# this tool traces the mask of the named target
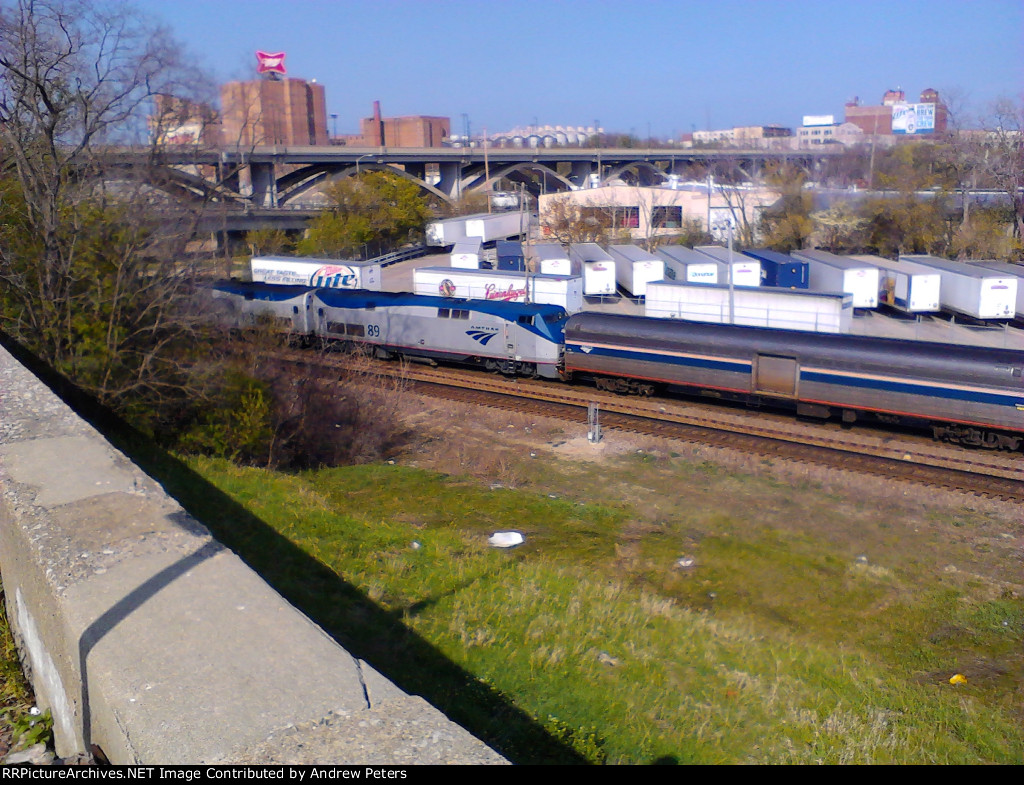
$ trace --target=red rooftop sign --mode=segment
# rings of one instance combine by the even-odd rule
[[[256,55],[258,63],[257,72],[261,74],[264,73],[272,73],[285,74],[284,60],[285,56],[285,52],[273,53],[269,53],[257,50]]]

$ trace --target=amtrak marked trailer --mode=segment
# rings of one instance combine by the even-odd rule
[[[901,262],[905,260],[919,263],[937,270],[941,276],[940,303],[943,309],[981,319],[1012,318],[1016,310],[1018,280],[1015,276],[960,262],[951,261],[928,255],[908,255],[899,257]]]
[[[462,270],[445,267],[427,267],[414,270],[414,290],[415,294],[458,298],[497,301],[547,303],[560,305],[569,313],[581,310],[583,305],[583,286],[581,277],[575,276],[529,275],[518,272],[494,270]]]
[[[482,239],[474,237],[475,238],[465,238],[456,242],[450,255],[450,263],[452,268],[469,269],[479,269],[482,243]]]
[[[790,255],[767,249],[749,249],[742,252],[752,258],[758,259],[761,263],[762,286],[769,286],[793,289],[809,289],[809,266],[807,262],[795,259]]]
[[[809,288],[816,291],[835,292],[845,292],[853,295],[853,304],[855,308],[876,308],[878,304],[879,282],[879,267],[848,257],[840,256],[823,250],[809,249],[807,250],[795,250],[790,254],[797,260],[806,261],[809,265]]]
[[[732,282],[734,286],[757,287],[761,285],[761,266],[760,261],[747,256],[737,251],[732,252]],[[727,265],[730,264],[730,254],[727,248],[719,246],[711,245],[707,246],[698,246],[693,250]],[[728,283],[728,277],[721,282]]]
[[[699,252],[681,245],[669,245],[657,249],[656,254],[665,261],[665,280],[671,280],[690,283],[727,283],[728,268],[726,264],[710,258]]]
[[[569,246],[570,259],[578,264],[582,268],[583,284],[583,292],[585,296],[598,296],[611,295],[616,293],[615,263],[611,256],[596,243],[574,243]]]
[[[894,261],[871,255],[855,255],[850,258],[872,264],[879,269],[879,303],[909,314],[937,312],[941,310],[940,299],[941,274],[932,268],[906,260]]]
[[[973,261],[969,263],[998,272],[1017,277],[1016,317],[1024,317],[1024,266],[998,261],[984,260],[986,261]]]
[[[531,254],[538,264],[538,271],[543,274],[550,275],[570,275],[579,273],[579,264],[574,265],[566,249],[559,243],[539,243],[531,245]]]
[[[252,282],[282,285],[297,285],[323,288],[381,290],[381,265],[377,262],[369,262],[302,257],[266,257],[251,257],[250,266]]]
[[[845,293],[826,293],[763,287],[734,287],[731,294],[733,315],[730,321],[730,290],[726,284],[690,284],[677,282],[661,281],[648,284],[645,302],[645,316],[717,323],[733,323],[737,325],[832,333],[847,333],[850,329],[853,310],[852,295]]]
[[[663,259],[634,245],[628,244],[609,246],[608,251],[615,263],[616,275],[616,282],[626,291],[636,297],[644,297],[648,282],[664,280],[665,276],[665,264]]]

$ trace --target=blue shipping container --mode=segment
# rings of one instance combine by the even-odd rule
[[[498,240],[496,244],[497,269],[501,270],[521,272],[525,270],[525,259],[522,244],[517,241]]]
[[[767,249],[744,250],[743,253],[761,262],[761,285],[792,289],[809,289],[809,265],[786,254]]]

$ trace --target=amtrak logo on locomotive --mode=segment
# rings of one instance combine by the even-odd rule
[[[465,333],[473,339],[485,346],[497,333],[496,331],[488,332],[481,330],[470,330]]]

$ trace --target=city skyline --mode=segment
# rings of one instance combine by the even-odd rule
[[[749,125],[799,126],[803,115],[842,115],[845,102],[858,95],[862,104],[879,104],[886,89],[904,88],[911,103],[928,87],[977,117],[998,97],[1020,98],[1024,72],[1024,4],[1017,0],[980,0],[971,3],[910,0],[848,4],[824,2],[762,2],[730,0],[713,5],[652,0],[628,6],[610,2],[404,2],[381,0],[372,4],[347,2],[217,2],[138,0],[137,7],[167,24],[216,81],[256,78],[256,51],[284,52],[288,75],[321,83],[326,89],[327,111],[339,133],[356,133],[378,99],[386,116],[425,114],[451,117],[453,133],[463,133],[465,114],[473,134],[535,124],[590,126],[597,122],[608,131],[666,138],[689,132]]]

